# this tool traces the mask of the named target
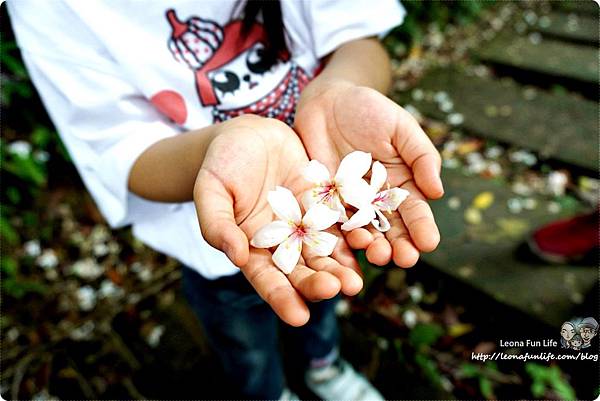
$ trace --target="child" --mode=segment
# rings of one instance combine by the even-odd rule
[[[582,337],[578,334],[576,334],[570,341],[570,348],[574,350],[581,350],[581,347],[583,343]]]
[[[177,258],[184,266],[184,291],[201,320],[238,397],[273,399],[288,397],[277,347],[276,315],[291,326],[285,327],[297,345],[297,361],[307,368],[306,383],[322,399],[382,399],[378,392],[337,355],[337,330],[331,299],[339,293],[354,295],[362,288],[360,270],[349,248],[364,249],[370,262],[383,266],[393,260],[400,267],[414,266],[421,252],[435,249],[440,237],[425,199],[441,197],[443,190],[439,175],[440,157],[411,115],[382,95],[390,81],[388,57],[374,36],[382,35],[402,21],[404,11],[396,0],[314,1],[171,1],[167,6],[157,2],[36,1],[22,0],[8,3],[13,27],[28,70],[84,181],[111,226],[133,225],[133,234],[153,248]],[[370,228],[351,231],[329,258],[304,253],[299,265],[287,277],[273,265],[268,250],[249,248],[248,241],[256,230],[273,219],[265,194],[279,184],[289,188],[299,195],[307,186],[300,173],[309,158],[324,162],[333,174],[341,158],[355,149],[369,152],[388,167],[390,185],[406,188],[412,194],[391,217],[392,228],[384,235]],[[309,305],[306,301],[331,300]]]

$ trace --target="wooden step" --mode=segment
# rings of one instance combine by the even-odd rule
[[[453,104],[453,110],[449,113],[460,113],[464,119],[462,127],[475,135],[530,149],[536,152],[543,158],[551,158],[575,165],[596,172],[598,164],[598,104],[569,94],[552,94],[538,89],[526,88],[508,79],[495,80],[471,76],[456,69],[442,69],[429,72],[418,84],[418,88],[430,93],[441,91],[447,92]],[[421,100],[411,98],[409,93],[395,95],[395,100],[403,105],[410,103],[426,115],[443,121],[448,119],[448,113],[440,110],[438,103],[424,96]]]
[[[572,318],[574,308],[583,303],[585,297],[598,288],[598,271],[596,266],[553,266],[516,259],[516,252],[530,231],[541,225],[578,211],[581,206],[575,206],[558,214],[550,214],[547,210],[548,199],[541,196],[536,197],[538,209],[513,214],[508,211],[507,200],[514,195],[505,184],[477,177],[467,177],[458,171],[446,169],[443,173],[446,194],[443,199],[431,203],[441,234],[441,242],[437,250],[432,253],[423,255],[423,260],[434,268],[465,283],[490,296],[497,301],[515,308],[548,324],[559,327],[562,322]],[[478,194],[484,191],[493,192],[495,200],[489,208],[481,211],[483,218],[480,225],[471,225],[465,222],[464,211]],[[459,197],[462,207],[452,210],[447,203],[450,197]],[[590,316],[595,311],[589,310]]]
[[[543,38],[538,43],[530,37],[517,36],[509,32],[505,32],[481,47],[475,54],[482,61],[490,64],[509,67],[533,73],[543,74],[549,76],[569,79],[584,83],[598,84],[598,51],[596,47],[564,42],[562,41]]]
[[[593,17],[598,18],[599,13],[600,9],[597,2],[593,0],[564,0],[562,1],[555,1],[551,2],[553,8],[563,11],[568,12],[576,13]]]
[[[545,35],[556,38],[585,43],[592,45],[597,45],[599,41],[598,18],[591,17],[574,14],[567,14],[559,12],[553,12],[545,16],[539,18],[533,30],[538,31]]]

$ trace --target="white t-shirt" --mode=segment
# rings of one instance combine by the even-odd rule
[[[67,0],[57,1],[20,0],[8,2],[8,8],[18,44],[31,77],[85,184],[112,228],[132,224],[134,235],[152,248],[174,257],[210,279],[239,272],[223,253],[211,247],[202,238],[193,203],[161,203],[144,200],[128,191],[127,183],[130,170],[137,157],[158,140],[189,130],[197,129],[246,112],[292,121],[298,94],[320,65],[320,59],[347,41],[385,33],[402,22],[404,11],[398,0],[282,0],[281,4],[289,51],[269,70],[261,60],[265,31],[258,22],[240,39],[240,12],[244,6],[244,2],[228,0],[117,1]]]

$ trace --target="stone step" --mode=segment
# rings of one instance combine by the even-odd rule
[[[432,253],[423,255],[423,260],[434,268],[471,286],[498,301],[556,327],[566,320],[571,319],[575,308],[581,305],[589,294],[598,291],[598,271],[596,266],[547,265],[516,258],[517,251],[529,232],[539,226],[564,216],[577,213],[581,206],[575,205],[564,209],[558,214],[550,214],[547,210],[548,199],[540,195],[536,198],[538,205],[537,209],[514,214],[508,211],[507,202],[513,195],[507,185],[477,177],[467,177],[458,171],[446,169],[443,174],[446,192],[444,199],[430,203],[440,229],[442,240],[437,250]],[[464,212],[476,196],[483,191],[492,191],[495,200],[489,208],[481,211],[483,218],[479,225],[465,223]],[[457,209],[450,208],[447,200],[452,197],[458,197],[462,205]]]
[[[552,12],[547,15],[540,17],[532,30],[538,31],[547,36],[562,39],[590,44],[597,45],[599,41],[598,18],[594,18],[575,14],[567,14],[559,12]]]
[[[474,55],[482,61],[494,65],[503,66],[534,73],[542,74],[552,77],[572,80],[576,82],[598,84],[598,51],[595,47],[542,38],[516,36],[509,32],[503,32],[494,39],[481,47]]]
[[[593,0],[567,0],[565,1],[559,1],[551,2],[553,8],[563,11],[576,13],[593,17],[598,18],[600,10],[599,5]]]
[[[522,86],[509,79],[495,80],[471,76],[457,69],[440,69],[429,72],[417,86],[427,93],[434,93],[440,91],[447,92],[453,104],[453,109],[450,113],[459,113],[464,119],[462,126],[473,134],[530,149],[536,151],[542,159],[550,158],[575,165],[595,172],[598,165],[598,104],[569,94],[552,94],[538,89]],[[426,96],[410,97],[408,93],[396,95],[395,100],[402,104],[410,103],[426,115],[443,121],[449,119],[449,113],[441,110],[438,103]]]

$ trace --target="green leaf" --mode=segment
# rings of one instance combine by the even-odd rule
[[[27,71],[22,63],[18,58],[11,55],[5,53],[2,58],[3,70],[8,71],[12,74],[18,78],[23,79],[28,77]]]
[[[47,288],[42,284],[36,281],[30,280],[21,280],[14,278],[7,278],[2,281],[2,287],[4,291],[11,296],[18,299],[21,298],[28,293],[38,293],[42,294],[46,292]]]
[[[536,398],[540,398],[544,396],[546,389],[546,387],[542,381],[534,381],[531,386],[531,391],[532,395]]]
[[[8,275],[7,276],[11,277],[15,277],[17,275],[18,269],[18,264],[16,260],[10,256],[2,256],[0,259],[0,267],[1,271]]]
[[[415,357],[415,361],[422,370],[424,374],[429,380],[432,383],[437,386],[440,384],[442,376],[439,371],[436,363],[431,359],[424,354],[418,353]]]
[[[481,394],[487,399],[492,399],[494,398],[493,387],[491,380],[483,376],[479,378],[479,386]]]
[[[36,146],[37,148],[46,149],[51,142],[53,138],[53,134],[47,127],[40,126],[35,129],[31,134],[30,140],[32,144]]]
[[[440,325],[433,323],[420,323],[415,326],[411,331],[409,335],[409,340],[411,344],[417,348],[420,348],[425,346],[429,346],[433,344],[444,334],[444,330]]]
[[[564,379],[559,382],[554,383],[552,387],[559,397],[564,400],[573,400],[577,399],[575,391],[571,385]]]
[[[536,364],[531,362],[527,362],[525,366],[526,371],[534,381],[537,380],[545,380],[547,376],[546,369],[544,366]]]
[[[38,187],[43,187],[46,183],[46,172],[44,168],[33,160],[31,156],[26,157],[15,155],[10,162],[5,162],[3,166],[5,170],[24,180],[28,181],[34,184]]]
[[[477,376],[480,375],[480,371],[478,367],[478,366],[475,365],[470,363],[463,363],[460,367],[461,375],[465,377],[466,378],[472,378]]]
[[[8,199],[13,205],[17,205],[20,203],[21,199],[21,195],[19,191],[16,187],[11,186],[7,188],[6,193]]]
[[[28,211],[23,213],[22,218],[23,216],[23,224],[28,227],[34,227],[34,228],[39,226],[38,221],[39,223],[37,214],[31,211]]]
[[[8,244],[12,245],[16,245],[19,240],[19,236],[16,230],[12,226],[9,222],[4,216],[0,216],[0,235]]]

